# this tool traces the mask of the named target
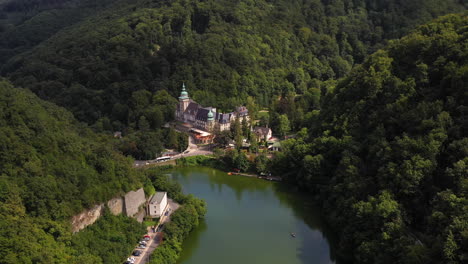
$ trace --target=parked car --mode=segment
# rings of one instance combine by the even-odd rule
[[[147,242],[145,241],[140,241],[139,244],[147,245]]]
[[[133,252],[133,256],[140,256],[141,255],[141,251],[140,250],[136,250]]]
[[[136,248],[141,248],[142,249],[146,248],[146,245],[141,244]]]
[[[168,216],[169,212],[167,210],[165,213],[165,216]]]
[[[144,240],[144,241],[148,241],[152,238],[149,237],[146,237],[145,235]]]

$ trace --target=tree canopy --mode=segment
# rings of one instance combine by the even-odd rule
[[[468,140],[467,135],[468,123],[466,119],[468,82],[467,34],[468,16],[464,15],[450,15],[420,27],[411,34],[398,40],[391,41],[389,45],[373,54],[351,72],[326,98],[316,120],[308,123],[308,135],[285,141],[282,145],[284,152],[276,157],[277,170],[282,171],[290,181],[320,195],[322,204],[340,235],[340,247],[343,254],[352,256],[357,263],[461,263],[466,261],[468,237],[467,185]]]
[[[318,106],[317,98],[327,91],[326,81],[344,77],[356,63],[361,63],[365,56],[379,48],[389,39],[402,36],[415,26],[439,15],[467,8],[457,0],[379,1],[358,0],[350,1],[337,0],[331,1],[307,0],[246,1],[218,0],[128,1],[120,0],[59,31],[26,52],[18,52],[6,62],[1,71],[17,85],[31,90],[41,97],[68,108],[81,121],[93,124],[107,117],[115,131],[128,126],[138,129],[142,115],[153,126],[173,118],[174,107],[173,100],[154,100],[154,96],[163,91],[174,97],[178,96],[182,82],[186,82],[190,95],[201,104],[214,106],[221,110],[229,110],[241,104],[251,105],[247,98],[254,98],[261,107],[269,106],[274,98],[296,94],[305,96],[297,105],[286,109],[281,114],[287,114],[293,128],[298,129],[305,113]],[[6,34],[6,43],[17,37]],[[38,26],[40,31],[48,29],[44,26]],[[13,28],[25,27],[26,22]],[[289,96],[288,106],[294,97]],[[315,100],[313,105],[308,100]]]
[[[100,202],[104,202],[119,194],[123,194],[142,185],[142,175],[131,168],[132,160],[124,157],[115,151],[107,138],[94,132],[74,119],[71,113],[62,108],[39,99],[31,92],[14,87],[5,80],[0,80],[0,235],[0,247],[1,263],[75,263],[84,263],[74,257],[80,255],[68,246],[71,240],[71,229],[69,221],[71,216]],[[95,261],[85,263],[100,263]]]

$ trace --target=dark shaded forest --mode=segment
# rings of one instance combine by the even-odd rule
[[[190,1],[186,0],[158,1],[135,1],[121,1],[73,26],[68,27],[26,52],[18,54],[7,61],[1,71],[17,85],[29,89],[41,97],[68,108],[79,120],[87,123],[108,122],[115,131],[130,127],[137,129],[140,118],[152,119],[156,112],[162,112],[165,120],[172,120],[173,105],[155,103],[140,95],[147,93],[149,98],[164,90],[174,97],[178,96],[182,82],[186,82],[190,95],[201,104],[228,110],[245,103],[249,96],[255,98],[256,103],[262,107],[269,107],[274,97],[304,95],[296,108],[298,116],[290,116],[298,128],[309,111],[320,107],[317,99],[332,88],[335,80],[345,76],[355,64],[361,63],[366,56],[381,47],[389,39],[403,36],[415,26],[439,15],[464,9],[463,3],[455,0],[381,1],[360,0],[348,1],[336,0],[278,1]],[[24,34],[4,38],[12,42]]]
[[[468,212],[467,207],[468,177],[468,70],[467,35],[468,15],[450,15],[420,27],[413,33],[399,40],[391,41],[388,46],[372,55],[350,73],[324,101],[323,106],[315,121],[310,123],[294,138],[283,142],[284,151],[275,157],[272,163],[290,181],[316,194],[328,217],[340,236],[340,251],[356,263],[463,263],[467,261],[468,237]]]
[[[3,65],[9,58],[26,51],[55,34],[60,30],[83,20],[83,19],[96,13],[112,3],[114,1],[108,0],[95,1],[87,0],[16,0],[12,1],[6,0],[4,4],[0,0],[0,65]]]

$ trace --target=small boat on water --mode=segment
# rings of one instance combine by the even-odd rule
[[[294,233],[289,234],[294,238],[296,237],[296,234]]]

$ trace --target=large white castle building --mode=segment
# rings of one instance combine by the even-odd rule
[[[195,102],[194,100],[190,99],[186,90],[185,84],[183,84],[181,93],[179,97],[179,103],[177,107],[175,115],[177,121],[187,123],[201,130],[208,131],[218,130],[220,131],[229,130],[232,122],[234,122],[236,118],[240,118],[241,122],[244,117],[249,122],[248,109],[244,106],[236,107],[236,111],[229,113],[223,113],[217,112],[216,108],[210,107],[204,107]]]

